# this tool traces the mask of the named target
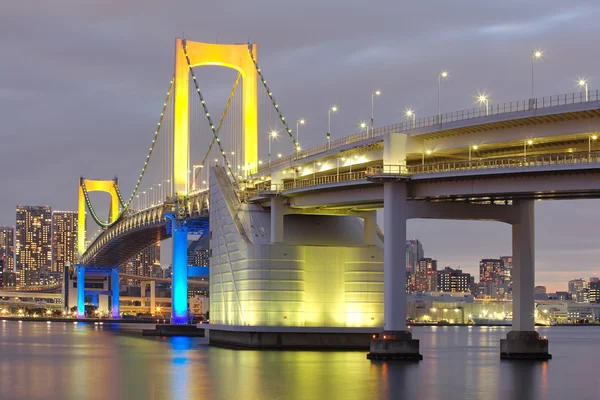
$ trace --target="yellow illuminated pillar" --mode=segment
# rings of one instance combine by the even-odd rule
[[[111,197],[109,222],[115,222],[120,213],[120,209],[115,180],[92,180],[81,178],[79,188],[78,221],[78,253],[80,257],[86,251],[86,204],[83,189],[84,184],[88,193],[96,191],[109,193]]]
[[[244,124],[244,131],[242,135],[244,166],[253,171],[257,169],[258,153],[258,136],[257,71],[250,55],[247,44],[214,44],[186,41],[186,48],[192,67],[210,65],[227,67],[237,70],[242,76]],[[183,49],[183,39],[176,38],[174,82],[174,111],[173,130],[174,134],[173,175],[173,187],[174,193],[187,194],[189,174],[189,96],[188,90],[189,80],[189,68]],[[256,44],[251,44],[254,57],[258,56]]]

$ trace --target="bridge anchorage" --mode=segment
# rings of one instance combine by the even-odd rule
[[[370,348],[370,359],[421,359],[418,342],[408,331],[406,321],[406,220],[413,218],[496,221],[512,226],[513,260],[513,330],[501,344],[502,358],[548,359],[548,341],[537,334],[534,324],[534,200],[599,197],[600,155],[592,146],[600,127],[599,94],[559,96],[461,111],[371,130],[368,134],[351,135],[312,149],[301,149],[257,64],[256,45],[206,44],[177,39],[175,72],[145,164],[132,194],[119,213],[80,256],[81,269],[108,268],[116,272],[126,259],[154,241],[173,237],[173,276],[172,323],[183,324],[187,321],[186,286],[190,271],[186,259],[188,233],[209,236],[211,309],[210,344],[255,348]],[[238,75],[218,124],[213,120],[193,67],[213,64],[236,70]],[[258,159],[258,88],[262,83],[264,99],[289,139],[290,154],[267,163]],[[378,231],[377,212],[383,213],[384,233]],[[199,137],[205,139],[195,151],[193,140]],[[236,94],[240,80],[244,86],[242,98]],[[158,173],[152,175],[154,160],[159,160]],[[196,152],[200,154],[198,165],[193,162]]]

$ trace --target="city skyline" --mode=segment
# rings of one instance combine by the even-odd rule
[[[12,78],[0,86],[0,102],[7,116],[0,138],[6,144],[0,148],[0,166],[7,172],[4,195],[0,203],[0,222],[12,226],[12,208],[19,203],[53,204],[58,209],[76,209],[78,176],[109,178],[118,173],[124,194],[131,190],[144,157],[173,67],[171,56],[174,36],[181,35],[200,41],[258,42],[259,60],[288,119],[307,118],[303,132],[306,147],[323,143],[329,105],[338,104],[339,110],[332,122],[332,139],[358,132],[358,121],[369,120],[372,90],[383,90],[375,105],[375,127],[405,120],[404,108],[412,108],[419,118],[437,113],[436,94],[438,72],[446,69],[450,74],[442,85],[441,112],[474,107],[477,91],[488,93],[491,103],[530,98],[531,50],[542,48],[544,56],[536,70],[536,95],[578,92],[577,78],[586,77],[591,91],[600,87],[600,75],[594,70],[599,56],[582,48],[593,49],[599,6],[581,1],[570,5],[556,0],[545,2],[543,10],[535,4],[519,4],[519,16],[508,8],[468,1],[469,13],[457,14],[453,3],[436,2],[437,15],[455,15],[454,19],[441,22],[430,14],[430,5],[351,7],[324,7],[313,1],[279,7],[231,8],[219,4],[203,5],[205,13],[215,16],[201,24],[183,10],[192,9],[194,2],[179,1],[177,7],[135,1],[119,7],[92,1],[80,6],[41,4],[33,13],[17,2],[2,14],[3,29],[14,31],[12,40],[3,40],[6,56],[1,71]],[[536,283],[556,292],[572,277],[593,275],[599,253],[594,240],[599,200],[536,202]],[[431,221],[408,221],[408,237],[421,237],[435,253],[440,266],[450,265],[475,275],[478,260],[496,254],[511,254],[510,227],[498,223]],[[215,79],[202,79],[208,101],[217,109],[232,74],[209,69],[198,73]],[[426,31],[418,29],[417,20],[431,23]],[[287,150],[284,141],[275,143],[275,151]],[[95,205],[102,209],[101,198],[92,196]],[[22,159],[29,160],[19,169],[13,167]],[[261,153],[265,154],[265,138],[261,138]],[[161,20],[167,9],[173,18]],[[373,19],[377,24],[364,24],[365,19]],[[294,34],[279,34],[283,27]],[[265,24],[247,24],[255,19]],[[29,108],[39,118],[30,118]],[[42,64],[46,73],[37,73]]]

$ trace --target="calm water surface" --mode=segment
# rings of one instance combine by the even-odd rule
[[[534,363],[499,361],[499,340],[509,329],[505,327],[487,328],[445,327],[417,327],[412,329],[414,337],[419,339],[424,360],[419,363],[400,363],[372,362],[366,359],[365,352],[313,352],[239,351],[209,347],[205,339],[179,338],[162,339],[140,337],[136,327],[64,323],[36,323],[4,321],[0,323],[0,399],[307,399],[473,399],[496,400],[559,399],[563,400],[600,399],[600,377],[597,367],[600,327],[562,327],[540,328],[540,333],[550,338],[551,361]]]

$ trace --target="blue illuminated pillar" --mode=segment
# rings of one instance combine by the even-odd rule
[[[118,267],[113,269],[112,268],[111,278],[112,300],[111,310],[112,318],[120,318],[120,312],[119,308],[120,304],[119,289],[119,271]]]
[[[85,268],[82,266],[77,266],[77,318],[85,318]]]
[[[172,231],[172,241],[173,245],[172,260],[172,309],[171,324],[184,324],[188,323],[188,311],[187,296],[188,292],[187,283],[188,274],[187,269],[187,227],[179,225],[172,219],[173,226]]]

